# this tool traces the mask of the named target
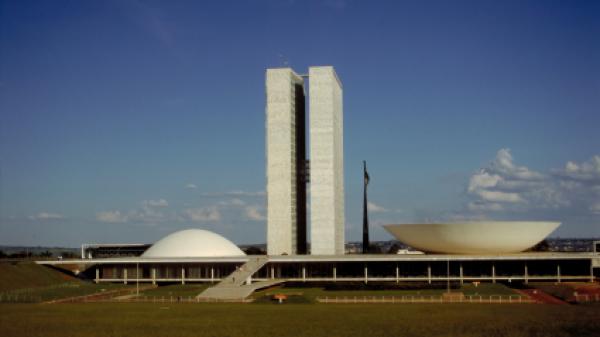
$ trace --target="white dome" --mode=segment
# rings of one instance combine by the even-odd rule
[[[149,258],[170,258],[193,257],[216,257],[245,256],[246,254],[232,242],[220,235],[210,231],[199,229],[188,229],[172,233],[156,242],[147,250],[142,255],[142,257]]]
[[[559,226],[560,222],[512,221],[485,221],[481,222],[451,223],[384,225],[384,228],[398,240],[416,249],[434,253],[473,254],[485,254],[514,253],[521,252],[533,246],[542,240]]]

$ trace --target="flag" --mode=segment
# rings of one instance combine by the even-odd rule
[[[370,178],[368,173],[366,169],[366,162],[364,162],[364,184],[365,186],[369,184],[369,182]]]

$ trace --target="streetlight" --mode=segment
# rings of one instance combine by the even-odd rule
[[[139,297],[139,262],[136,262],[136,297]]]
[[[449,258],[447,258],[447,292],[450,293],[450,287],[449,270]]]

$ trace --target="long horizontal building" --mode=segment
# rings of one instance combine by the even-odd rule
[[[156,242],[139,256],[91,257],[85,249],[103,247],[120,252],[117,245],[84,245],[82,259],[49,261],[39,261],[38,263],[68,270],[98,282],[144,282],[153,283],[178,282],[218,282],[231,275],[244,271],[243,279],[245,283],[270,280],[311,282],[322,281],[342,282],[346,281],[431,282],[452,280],[461,282],[479,281],[521,281],[526,283],[530,281],[593,281],[600,276],[600,252],[578,253],[532,253],[467,255],[463,254],[421,254],[347,255],[247,255],[234,244],[219,234],[199,229],[189,229],[173,233]],[[130,249],[132,244],[123,246]],[[242,280],[241,274],[237,279]]]
[[[326,281],[342,282],[347,281],[432,282],[449,280],[462,282],[481,281],[521,281],[526,283],[530,281],[593,281],[600,276],[600,253],[522,253],[506,255],[350,255],[328,256],[305,255],[269,256],[266,263],[253,273],[252,281],[261,281],[274,279],[305,282]],[[254,256],[238,256],[240,257],[172,258],[146,258],[142,257],[89,259],[54,261],[40,261],[39,264],[75,269],[96,282],[146,282],[151,283],[174,282],[216,282],[227,276],[248,262]]]
[[[173,233],[156,242],[139,256],[123,257],[116,245],[107,245],[119,253],[116,257],[97,258],[84,253],[81,259],[49,261],[39,261],[40,264],[67,270],[98,283],[104,282],[133,283],[178,283],[207,282],[215,284],[198,295],[198,299],[244,299],[255,290],[286,282],[385,282],[396,283],[415,282],[428,283],[453,281],[462,283],[475,281],[492,282],[516,282],[527,283],[531,281],[595,281],[600,275],[600,255],[596,251],[589,253],[533,253],[468,255],[454,254],[414,254],[360,255],[247,255],[229,240],[213,232],[197,229],[190,229]]]

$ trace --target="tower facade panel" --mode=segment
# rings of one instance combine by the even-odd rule
[[[310,155],[311,243],[311,254],[318,255],[344,254],[345,235],[344,230],[344,183],[343,160],[343,92],[341,84],[332,66],[325,67],[309,67],[309,74],[310,83],[309,90],[310,128]]]
[[[304,160],[299,163],[298,142],[303,142],[300,151],[304,152],[304,124],[300,129],[298,123],[304,123],[304,95],[302,78],[288,68],[267,69],[266,76],[266,145],[267,165],[266,169],[267,191],[267,251],[268,255],[296,254],[298,243],[298,196],[299,186],[298,170],[299,164],[304,165]],[[301,198],[306,196],[300,193]]]

